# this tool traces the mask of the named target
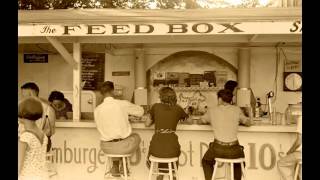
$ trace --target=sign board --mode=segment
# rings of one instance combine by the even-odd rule
[[[122,24],[53,24],[19,24],[18,29],[18,37],[37,36],[111,36],[140,35],[192,35],[229,34],[302,34],[302,23],[301,19],[296,21],[280,22],[240,22],[232,23],[234,22],[218,23],[210,22],[166,23],[130,24],[132,23]]]
[[[130,71],[114,71],[113,73],[112,71],[112,76],[130,76]]]
[[[106,168],[106,159],[100,147],[99,133],[96,128],[57,128],[52,140],[53,144],[53,150],[54,156],[53,161],[59,177],[63,177],[63,179],[92,180],[90,179],[103,179]],[[295,139],[295,133],[256,132],[239,132],[239,143],[244,146],[246,165],[247,179],[264,180],[279,180],[280,176],[277,167],[277,162],[280,158],[279,153],[285,153],[291,146]],[[195,130],[191,131],[184,131],[178,130],[177,133],[181,147],[181,154],[179,158],[179,171],[180,179],[185,180],[203,180],[204,178],[201,162],[202,157],[207,150],[210,142],[213,141],[213,133],[210,131]],[[133,129],[134,132],[139,134],[141,138],[140,148],[130,159],[131,180],[140,180],[145,179],[148,175],[149,170],[146,165],[146,162],[150,141],[154,132],[152,129]],[[225,180],[224,176],[225,170],[223,166],[219,166],[218,176],[221,180]],[[164,180],[168,180],[167,176]]]
[[[81,64],[82,62],[82,69],[81,76],[83,83],[84,81],[83,90],[97,90],[102,83],[104,82],[105,68],[105,54],[103,53],[83,53],[82,55],[82,59]]]
[[[48,63],[48,54],[24,54],[24,63]]]
[[[286,60],[285,64],[285,68],[284,72],[302,72],[301,61],[300,59],[295,59],[297,60]]]

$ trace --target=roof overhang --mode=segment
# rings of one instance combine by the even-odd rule
[[[246,44],[255,43],[283,42],[294,43],[301,43],[302,35],[302,12],[301,8],[245,8],[241,9],[225,8],[223,9],[203,9],[181,10],[131,10],[109,9],[89,9],[67,10],[48,10],[26,11],[18,11],[18,21],[19,25],[18,29],[19,43],[48,43],[46,36],[54,36],[62,43],[70,43],[74,42],[85,43],[170,43],[242,43]],[[140,30],[143,33],[137,33],[137,25],[141,25]],[[46,26],[55,29],[54,34],[49,28],[45,31]],[[154,30],[147,33],[150,29],[150,25]]]

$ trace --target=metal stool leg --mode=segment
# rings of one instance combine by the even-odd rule
[[[300,164],[298,163],[296,166],[294,176],[294,180],[298,180],[299,172],[300,168]]]
[[[109,159],[108,155],[107,157],[106,155],[105,162],[105,172],[104,177],[106,175],[107,171],[107,167]]]
[[[177,163],[176,165],[177,162],[176,162],[172,163],[174,164],[174,168],[175,172],[176,180],[179,180],[179,176],[177,167]]]
[[[231,164],[231,180],[234,180],[234,164],[233,163],[229,163]]]
[[[151,163],[150,167],[148,180],[152,180],[152,176],[153,172],[154,162],[151,161]]]
[[[124,172],[125,180],[128,180],[127,170],[126,163],[126,157],[122,157],[123,162],[123,166]]]
[[[242,161],[241,165],[241,169],[243,178],[243,180],[246,180],[246,177],[244,164]]]
[[[172,165],[170,161],[168,164],[169,170],[169,174],[170,180],[173,180]]]
[[[215,176],[218,168],[218,163],[216,160],[214,167],[213,175],[212,176],[212,180],[215,180]]]

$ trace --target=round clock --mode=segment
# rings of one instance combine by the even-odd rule
[[[284,72],[284,91],[301,91],[302,89],[302,77],[301,72]]]

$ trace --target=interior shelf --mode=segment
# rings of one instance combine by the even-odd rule
[[[172,88],[176,91],[218,91],[223,88],[221,87],[170,87]],[[162,86],[160,87],[153,87],[150,89],[156,90],[160,90],[160,88],[165,87],[167,86]]]

